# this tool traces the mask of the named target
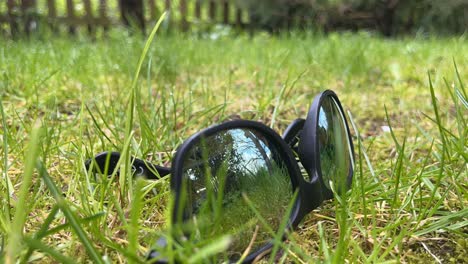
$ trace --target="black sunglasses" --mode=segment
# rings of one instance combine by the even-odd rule
[[[230,121],[204,129],[187,139],[176,151],[171,168],[162,167],[132,157],[132,167],[135,175],[140,175],[150,179],[157,179],[170,173],[171,179],[170,183],[175,199],[172,214],[172,226],[182,226],[183,239],[192,238],[198,241],[215,237],[224,234],[232,234],[228,252],[222,256],[216,256],[230,261],[253,262],[272,250],[272,232],[282,232],[283,219],[287,220],[286,230],[295,229],[303,218],[325,200],[333,198],[333,192],[341,193],[349,189],[352,181],[354,165],[354,151],[350,131],[339,99],[333,91],[327,90],[316,96],[309,111],[306,119],[297,119],[288,126],[282,137],[270,128],[259,122],[243,120]],[[104,152],[86,162],[87,169],[93,168],[105,173],[114,171],[120,158],[120,154],[116,152]],[[153,249],[148,257],[159,263],[165,263],[157,251]]]

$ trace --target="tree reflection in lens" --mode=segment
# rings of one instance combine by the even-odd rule
[[[272,230],[276,232],[293,196],[291,181],[285,166],[275,146],[268,141],[261,133],[252,129],[232,129],[219,132],[203,140],[190,149],[184,162],[184,179],[187,192],[187,201],[186,212],[197,225],[200,240],[209,240],[215,237],[228,234],[232,235],[233,240],[226,257],[232,259],[239,258],[250,242],[257,227],[256,238],[250,251],[252,253],[268,242],[272,236],[260,222],[255,214],[247,204],[246,198],[253,204]]]
[[[317,137],[319,149],[321,173],[326,187],[330,189],[330,181],[332,181],[337,190],[344,190],[346,187],[348,174],[352,165],[352,158],[348,134],[343,114],[339,109],[337,103],[333,97],[329,96],[323,100],[319,109],[319,118],[317,126]]]

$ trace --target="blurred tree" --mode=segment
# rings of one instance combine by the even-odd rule
[[[311,15],[313,12],[312,8],[314,0],[237,0],[239,6],[247,10],[249,14],[250,24],[255,28],[259,28],[274,32],[283,29],[293,27],[293,18],[302,16]]]
[[[395,27],[398,32],[405,31],[414,31],[414,30],[426,32],[453,33],[465,33],[468,27],[468,1],[464,0],[447,0],[443,1],[421,0],[414,0],[412,1],[399,1],[395,13]]]
[[[119,0],[119,5],[121,14],[122,22],[127,26],[137,26],[143,33],[145,32],[145,28],[144,9],[143,0]]]
[[[351,30],[369,29],[378,31],[387,36],[403,33],[408,33],[417,31],[447,33],[464,33],[468,27],[468,0],[447,0],[443,1],[425,0],[414,0],[410,1],[398,0],[237,0],[238,5],[248,11],[252,27],[266,30],[273,32],[299,25],[302,26],[310,24],[317,28],[329,31],[340,29]],[[308,21],[308,24],[303,24],[302,21]]]

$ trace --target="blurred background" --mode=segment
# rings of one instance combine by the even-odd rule
[[[123,25],[146,32],[151,27],[164,11],[167,11],[170,15],[164,26],[168,30],[175,30],[197,32],[206,32],[220,26],[226,26],[237,30],[262,31],[277,33],[288,30],[308,30],[324,32],[340,30],[365,30],[374,31],[385,36],[420,33],[459,34],[466,30],[468,23],[468,1],[460,0],[448,0],[444,1],[424,0],[403,1],[399,0],[6,0],[0,3],[0,32],[2,36],[14,36],[20,34],[30,34],[34,32],[60,32],[64,31],[74,34],[82,31],[95,35],[114,27]]]

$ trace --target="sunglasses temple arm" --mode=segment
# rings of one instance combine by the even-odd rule
[[[121,154],[117,152],[103,152],[90,159],[85,162],[85,168],[89,171],[91,166],[94,165],[90,170],[94,172],[105,173],[107,172],[107,175],[111,175],[115,170],[117,166],[121,156]],[[132,157],[130,157],[132,164],[131,164],[134,176],[142,176],[146,178],[155,180],[167,175],[170,174],[171,170],[170,168],[159,166],[143,160]]]
[[[133,164],[132,162],[132,167],[135,171],[135,175],[139,175],[143,176],[148,179],[152,179],[154,180],[159,179],[162,177],[170,174],[171,170],[170,168],[159,166],[140,159],[132,158]]]
[[[304,125],[305,121],[305,120],[301,118],[297,118],[299,119],[294,120],[285,130],[282,136],[283,140],[291,147],[296,149],[296,145],[298,142],[299,137]]]

